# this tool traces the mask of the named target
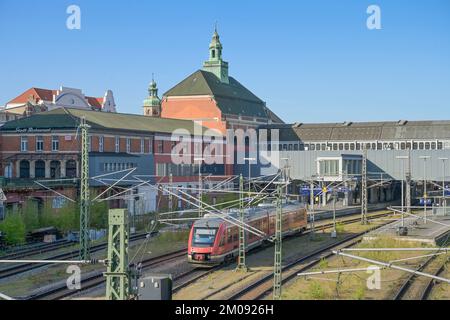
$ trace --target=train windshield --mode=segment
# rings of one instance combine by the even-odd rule
[[[193,244],[196,245],[211,245],[211,247],[214,243],[215,237],[216,237],[217,229],[197,228],[196,227],[194,231]]]

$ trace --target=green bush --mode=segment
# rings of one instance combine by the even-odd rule
[[[23,221],[25,225],[26,232],[29,232],[36,229],[40,228],[42,226],[40,226],[38,205],[39,204],[35,201],[28,200],[25,204],[21,211],[23,219]]]
[[[5,240],[8,245],[20,245],[26,243],[26,228],[23,219],[22,214],[8,214],[4,220],[0,224],[0,231],[5,234]]]
[[[109,208],[107,203],[105,202],[96,202],[91,205],[90,214],[90,227],[98,229],[103,229],[107,228],[108,222],[108,216]]]
[[[318,282],[314,281],[309,285],[309,288],[308,292],[310,297],[315,300],[319,300],[324,299],[325,294],[324,290],[320,284]]]

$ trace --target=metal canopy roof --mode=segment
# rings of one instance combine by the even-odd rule
[[[450,121],[401,121],[397,122],[371,122],[349,123],[330,123],[282,125],[268,125],[262,126],[259,128],[274,129],[280,129],[280,141],[293,141],[297,140],[306,141],[335,141],[398,140],[409,140],[416,139],[423,140],[428,139],[432,140],[437,139],[450,139]]]

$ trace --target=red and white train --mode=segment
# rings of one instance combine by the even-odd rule
[[[216,216],[207,215],[202,219],[196,221],[193,225],[190,232],[188,248],[188,261],[193,264],[212,265],[216,265],[233,260],[238,256],[239,240],[239,227]],[[275,234],[276,207],[273,205],[263,205],[258,207],[246,209],[245,214],[245,223],[265,233],[265,237],[260,237],[252,233],[245,231],[246,243],[246,247],[247,251],[252,249],[261,245]],[[305,230],[307,226],[307,212],[304,206],[298,204],[288,203],[283,206],[283,216],[282,223],[283,237],[301,232]],[[229,216],[239,219],[239,211],[228,212]]]

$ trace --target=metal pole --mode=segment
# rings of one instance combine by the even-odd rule
[[[411,149],[409,149],[408,152],[408,164],[406,176],[406,206],[407,206],[406,210],[409,214],[411,211]]]
[[[337,237],[336,222],[336,194],[334,190],[333,193],[333,231],[331,235],[332,238],[336,238]]]
[[[241,223],[239,227],[239,254],[237,270],[247,272],[246,260],[246,256],[245,231],[243,226],[244,226],[245,221],[244,202],[244,180],[242,174],[240,175],[239,190],[240,192],[239,197],[240,221]]]
[[[401,201],[402,219],[401,226],[404,227],[404,193],[404,163],[402,160],[402,172],[401,189]]]
[[[363,149],[362,170],[362,176],[361,197],[361,212],[362,210],[361,219],[361,223],[364,225],[368,223],[367,218],[368,205],[367,190],[367,149],[365,145],[364,145]]]
[[[442,185],[442,200],[443,214],[446,215],[446,197],[445,193],[446,189],[445,184],[445,179],[446,165],[446,161],[450,159],[447,158],[439,158],[442,162],[443,166],[443,170]]]
[[[334,255],[339,255],[350,258],[366,262],[373,264],[377,264],[385,267],[399,270],[407,272],[418,275],[423,276],[448,283],[450,283],[450,280],[448,279],[432,275],[422,272],[398,266],[392,264],[379,261],[375,260],[352,255],[343,253],[344,252],[337,251],[333,251]]]
[[[88,141],[89,139],[88,134],[89,126],[86,122],[85,118],[82,117],[80,126],[81,132],[81,163],[80,196],[80,260],[90,260],[90,250],[89,227],[90,199],[89,188],[89,154]]]
[[[274,300],[281,300],[282,288],[282,185],[278,183],[277,188],[277,202],[276,219],[275,242],[275,248],[274,271],[273,297]]]
[[[424,197],[423,195],[424,203],[424,223],[427,224],[427,198],[428,198],[427,193],[427,189],[426,170],[426,161],[431,157],[429,156],[421,156],[423,157],[419,157],[424,160],[423,172],[424,176],[423,178],[424,188]]]
[[[311,233],[312,237],[314,237],[315,231],[315,214],[314,209],[315,211],[314,204],[315,201],[314,196],[314,185],[313,181],[311,181],[310,186],[310,199],[311,217]]]
[[[173,211],[173,198],[172,194],[169,194],[168,205],[170,213],[171,212]],[[173,175],[174,174],[170,173],[169,178],[169,187],[172,188],[173,186]],[[173,215],[171,215],[171,218],[173,218]]]
[[[108,261],[107,272],[104,274],[106,278],[106,300],[128,300],[130,296],[130,274],[128,262],[128,248],[129,234],[128,230],[129,226],[128,221],[128,213],[123,209],[109,210],[109,223],[108,246]]]

